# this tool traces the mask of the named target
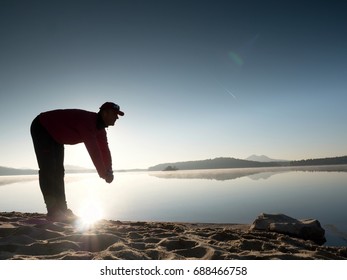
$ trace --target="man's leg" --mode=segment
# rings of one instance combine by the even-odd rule
[[[40,123],[38,117],[32,122],[31,128],[31,133],[35,150],[36,155],[39,167],[39,180],[40,188],[44,198],[47,207],[48,215],[52,215],[58,211],[60,207],[59,203],[62,198],[57,196],[57,187],[60,188],[59,192],[60,194],[63,187],[64,191],[64,184],[61,188],[61,183],[57,186],[57,180],[61,181],[63,176],[57,171],[59,170],[58,166],[61,162],[59,155],[61,153],[61,149],[64,149],[63,145],[59,144],[54,140]],[[65,192],[64,194],[64,203],[65,201]]]
[[[56,153],[56,157],[55,155],[56,160],[55,169],[56,167],[55,174],[56,174],[55,181],[55,186],[54,191],[55,189],[55,196],[57,200],[57,204],[58,208],[64,212],[66,212],[67,208],[67,206],[65,193],[64,174],[65,176],[64,163],[64,146],[58,144],[55,149]]]

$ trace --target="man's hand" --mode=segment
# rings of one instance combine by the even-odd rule
[[[112,170],[109,170],[106,175],[105,181],[108,183],[111,183],[113,180],[114,179],[113,172]]]

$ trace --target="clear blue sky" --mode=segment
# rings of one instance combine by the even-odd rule
[[[32,1],[0,0],[0,129],[0,166],[37,168],[29,130],[32,119],[40,112],[58,108],[80,108],[96,112],[104,101],[118,102],[126,115],[108,130],[109,142],[115,168],[145,168],[159,163],[212,158],[223,156],[245,158],[252,154],[264,154],[276,159],[299,159],[347,155],[347,90],[347,2],[331,0],[301,1],[260,1],[256,0],[224,1],[215,0],[205,1],[150,1],[117,0],[83,1]],[[67,146],[65,163],[89,167],[93,165],[83,145]]]

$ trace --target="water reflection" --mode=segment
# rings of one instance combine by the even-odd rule
[[[247,177],[253,180],[258,180],[262,179],[267,180],[272,176],[278,174],[289,172],[297,171],[316,172],[347,172],[347,165],[335,165],[331,166],[318,166],[296,167],[275,167],[253,168],[218,169],[198,170],[187,170],[165,171],[150,172],[149,174],[158,178],[169,179],[204,179],[221,181],[237,179],[243,177]]]
[[[12,184],[20,182],[26,182],[33,181],[37,180],[37,175],[26,175],[20,176],[16,175],[18,176],[0,176],[0,186]]]

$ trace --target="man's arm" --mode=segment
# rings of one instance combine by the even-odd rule
[[[107,140],[106,131],[102,130],[97,133],[95,137],[89,138],[86,142],[85,140],[85,145],[97,170],[100,177],[104,179],[107,183],[111,183],[114,177],[113,174],[111,154],[109,149]]]

